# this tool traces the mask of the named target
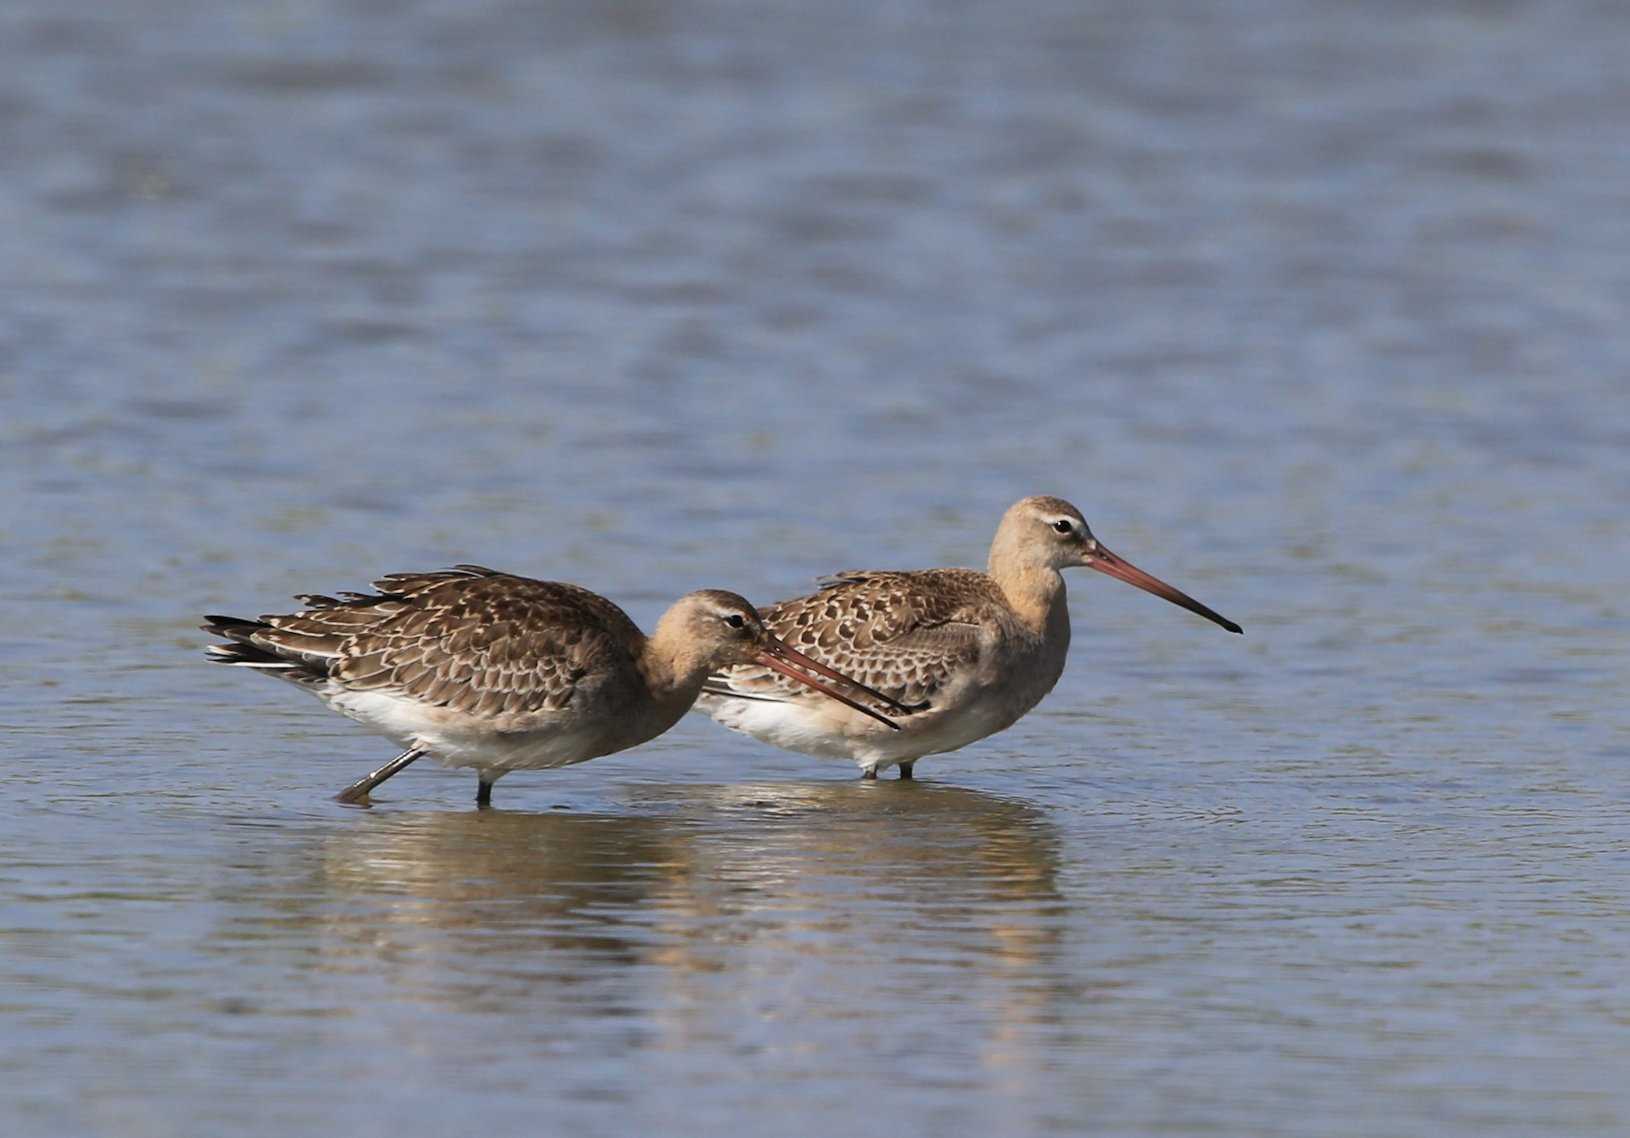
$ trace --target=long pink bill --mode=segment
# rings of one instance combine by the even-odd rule
[[[1243,633],[1242,627],[1154,576],[1139,569],[1099,544],[1086,563],[1088,567],[1139,588],[1214,622],[1230,632]]]
[[[901,727],[891,719],[815,678],[810,672],[829,677],[839,683],[878,700],[888,706],[904,711],[896,701],[792,649],[777,639],[771,638],[757,658],[759,664],[797,681],[851,708],[869,716],[895,730]]]

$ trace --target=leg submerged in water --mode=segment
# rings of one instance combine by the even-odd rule
[[[493,782],[481,777],[478,782],[478,788],[476,798],[477,807],[490,807]]]
[[[898,778],[901,780],[909,780],[914,779],[914,760],[898,763],[899,771]]]

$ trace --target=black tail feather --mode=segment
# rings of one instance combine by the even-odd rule
[[[265,622],[217,614],[208,614],[204,619],[208,622],[200,626],[202,630],[233,641],[248,643],[255,632],[269,628]]]
[[[272,627],[264,622],[217,614],[209,614],[200,629],[225,639],[228,643],[210,644],[207,649],[208,660],[216,663],[270,669],[278,677],[301,683],[311,682],[325,677],[323,670],[311,668],[298,659],[291,659],[253,643],[254,633]]]

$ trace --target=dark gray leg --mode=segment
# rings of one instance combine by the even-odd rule
[[[875,768],[867,768],[862,771],[861,778],[864,780],[875,780],[879,777]]]
[[[336,801],[349,804],[359,804],[367,801],[370,791],[415,761],[425,753],[423,749],[413,747],[349,786],[336,795]]]
[[[490,807],[493,782],[481,778],[478,782],[478,788],[476,798],[477,807],[484,808]]]
[[[898,778],[901,780],[909,780],[914,779],[914,773],[913,769],[915,760],[904,762],[899,763],[899,771]]]

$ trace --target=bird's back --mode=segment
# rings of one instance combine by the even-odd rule
[[[792,647],[894,699],[908,709],[908,715],[894,715],[908,733],[941,716],[944,702],[981,670],[991,649],[1006,629],[1008,608],[999,587],[985,574],[964,568],[904,571],[845,571],[824,579],[818,592],[776,603],[762,610],[767,627]],[[829,753],[832,746],[802,746],[753,727],[784,716],[747,706],[748,702],[789,704],[826,718],[839,714],[806,698],[802,690],[775,673],[749,665],[719,673],[709,681],[701,707],[722,722],[795,749]],[[852,724],[855,735],[871,736],[865,723]],[[902,738],[887,743],[892,748],[905,745]]]
[[[253,621],[213,616],[206,628],[228,641],[210,648],[215,660],[259,669],[309,688],[332,703],[349,693],[374,692],[453,715],[516,725],[530,718],[579,709],[586,696],[637,687],[642,633],[616,604],[575,585],[537,580],[469,565],[434,572],[392,574],[374,582],[375,594],[301,595],[304,607],[296,613],[267,615]]]

